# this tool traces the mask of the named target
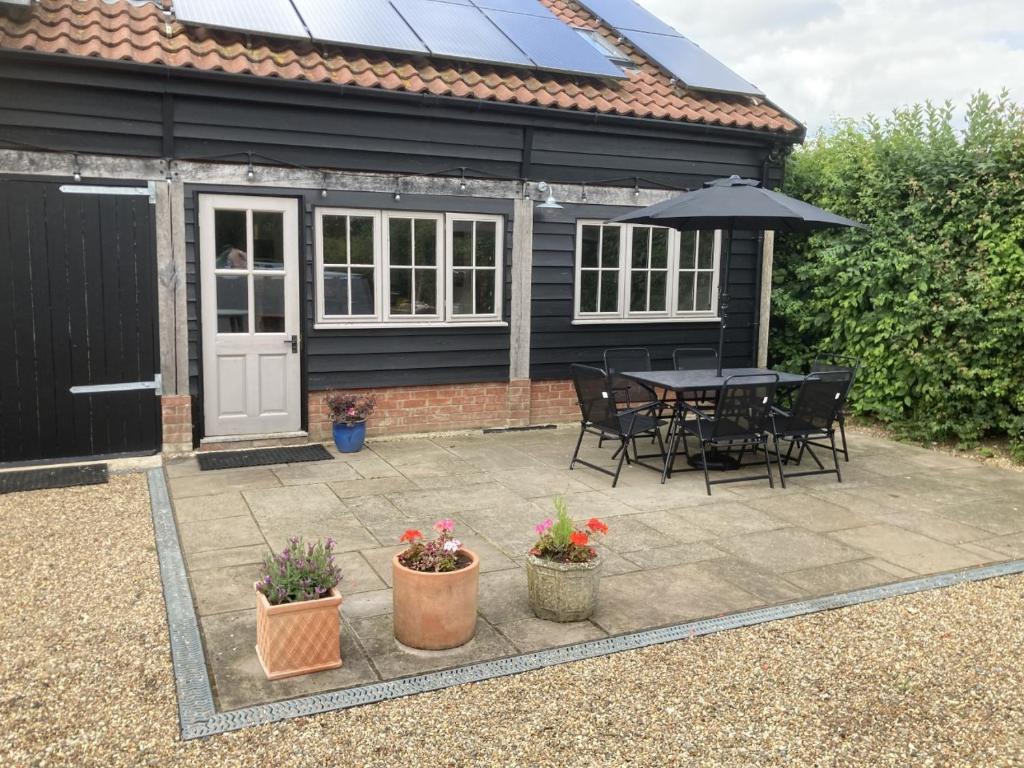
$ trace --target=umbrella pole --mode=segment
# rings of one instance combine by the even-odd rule
[[[720,318],[720,327],[718,349],[718,365],[717,376],[722,377],[724,362],[724,342],[727,323],[729,301],[728,288],[728,283],[730,264],[732,233],[732,227],[723,230],[722,240],[723,260],[723,267],[720,277],[718,306]]]

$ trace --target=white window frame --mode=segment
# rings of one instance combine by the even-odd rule
[[[508,327],[509,323],[503,320],[505,271],[505,237],[504,216],[486,214],[324,207],[316,207],[314,211],[314,286],[316,315],[314,329],[422,328],[427,327]],[[323,242],[323,220],[324,216],[374,217],[374,315],[342,316],[325,314]],[[388,261],[389,222],[391,218],[406,218],[431,219],[437,222],[438,259],[437,302],[438,314],[429,316],[393,315],[390,311],[390,265]],[[452,303],[452,260],[453,222],[458,220],[491,221],[496,224],[496,280],[495,313],[487,315],[454,315]]]
[[[314,252],[316,283],[314,288],[316,307],[316,326],[333,326],[342,324],[349,326],[354,324],[379,323],[382,317],[383,277],[381,269],[382,257],[382,245],[381,212],[363,209],[327,208],[317,208],[315,212],[314,229]],[[374,278],[373,295],[375,312],[371,315],[327,315],[325,305],[325,265],[323,255],[323,220],[325,216],[336,216],[372,218],[374,231],[373,260]]]
[[[451,213],[446,215],[445,230],[445,240],[446,271],[445,289],[446,293],[445,308],[447,321],[454,325],[477,324],[481,322],[501,322],[503,308],[504,268],[503,264],[504,244],[503,220],[501,216]],[[463,314],[456,315],[454,311],[453,292],[454,268],[453,258],[454,250],[454,224],[458,221],[483,222],[494,223],[496,244],[495,263],[493,269],[495,273],[495,310],[491,313]],[[474,272],[490,268],[479,268],[474,265]],[[475,227],[474,229],[474,247],[475,245]]]
[[[438,323],[444,321],[444,276],[441,271],[446,269],[446,259],[444,235],[444,214],[415,211],[382,211],[381,261],[382,269],[385,273],[383,280],[384,322],[390,325],[397,323],[416,325],[427,323]],[[392,219],[413,219],[434,221],[436,250],[435,257],[435,295],[434,299],[435,313],[429,315],[391,314],[390,291],[392,266],[389,259],[390,247],[390,223]],[[413,259],[408,266],[399,264],[398,269],[407,269],[411,272],[412,300],[416,296],[414,272],[417,268],[414,254],[410,254]],[[415,244],[415,234],[413,230],[411,244]],[[429,269],[429,267],[419,267],[419,269]]]
[[[718,304],[722,238],[721,231],[716,230],[713,258],[714,268],[710,311],[678,311],[678,287],[679,281],[681,237],[677,230],[669,231],[668,283],[666,287],[666,311],[630,311],[629,306],[631,284],[632,238],[633,229],[648,225],[610,224],[600,219],[581,219],[577,221],[575,252],[573,325],[600,324],[677,323],[706,323],[719,321]],[[583,230],[584,226],[615,227],[619,228],[619,285],[618,308],[617,312],[581,312],[582,258]]]

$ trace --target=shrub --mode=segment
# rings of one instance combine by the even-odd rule
[[[339,423],[352,424],[364,421],[373,414],[376,404],[376,400],[373,396],[336,392],[331,392],[324,398],[332,423]]]
[[[568,512],[564,498],[556,497],[554,501],[556,516],[554,520],[549,518],[536,525],[535,530],[539,537],[530,552],[533,556],[558,562],[584,563],[592,560],[598,555],[590,542],[591,536],[607,534],[608,526],[595,517],[588,520],[585,527],[575,526]]]
[[[322,598],[339,583],[342,577],[340,568],[336,566],[333,551],[336,542],[330,537],[324,542],[305,544],[301,538],[292,537],[285,548],[279,553],[266,555],[257,588],[272,605],[300,602]]]
[[[913,439],[973,442],[988,433],[1009,434],[1018,455],[1024,455],[1024,335],[1021,325],[1024,294],[1024,111],[1004,94],[996,100],[980,92],[970,101],[962,128],[958,127],[951,104],[919,106],[898,110],[885,120],[838,121],[832,134],[820,134],[792,157],[787,173],[787,193],[867,223],[870,230],[779,238],[773,289],[772,364],[789,369],[803,369],[818,352],[831,351],[858,357],[864,363],[850,399],[854,412],[875,416]]]

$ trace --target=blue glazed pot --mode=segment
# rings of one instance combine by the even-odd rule
[[[333,423],[333,436],[334,442],[340,453],[355,453],[361,451],[364,446],[366,431],[366,422],[364,421],[352,424],[338,423]]]

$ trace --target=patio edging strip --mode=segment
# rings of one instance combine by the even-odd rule
[[[217,715],[202,645],[197,617],[194,607],[163,468],[155,468],[147,471],[153,527],[165,603],[180,722],[183,736],[188,733],[193,725],[207,722]]]
[[[1009,561],[852,591],[646,630],[428,673],[223,712],[216,712],[198,626],[163,471],[155,468],[148,472],[154,528],[167,611],[182,738],[188,740],[297,717],[328,712],[505,676],[749,626],[1007,575],[1024,573],[1024,560]]]

